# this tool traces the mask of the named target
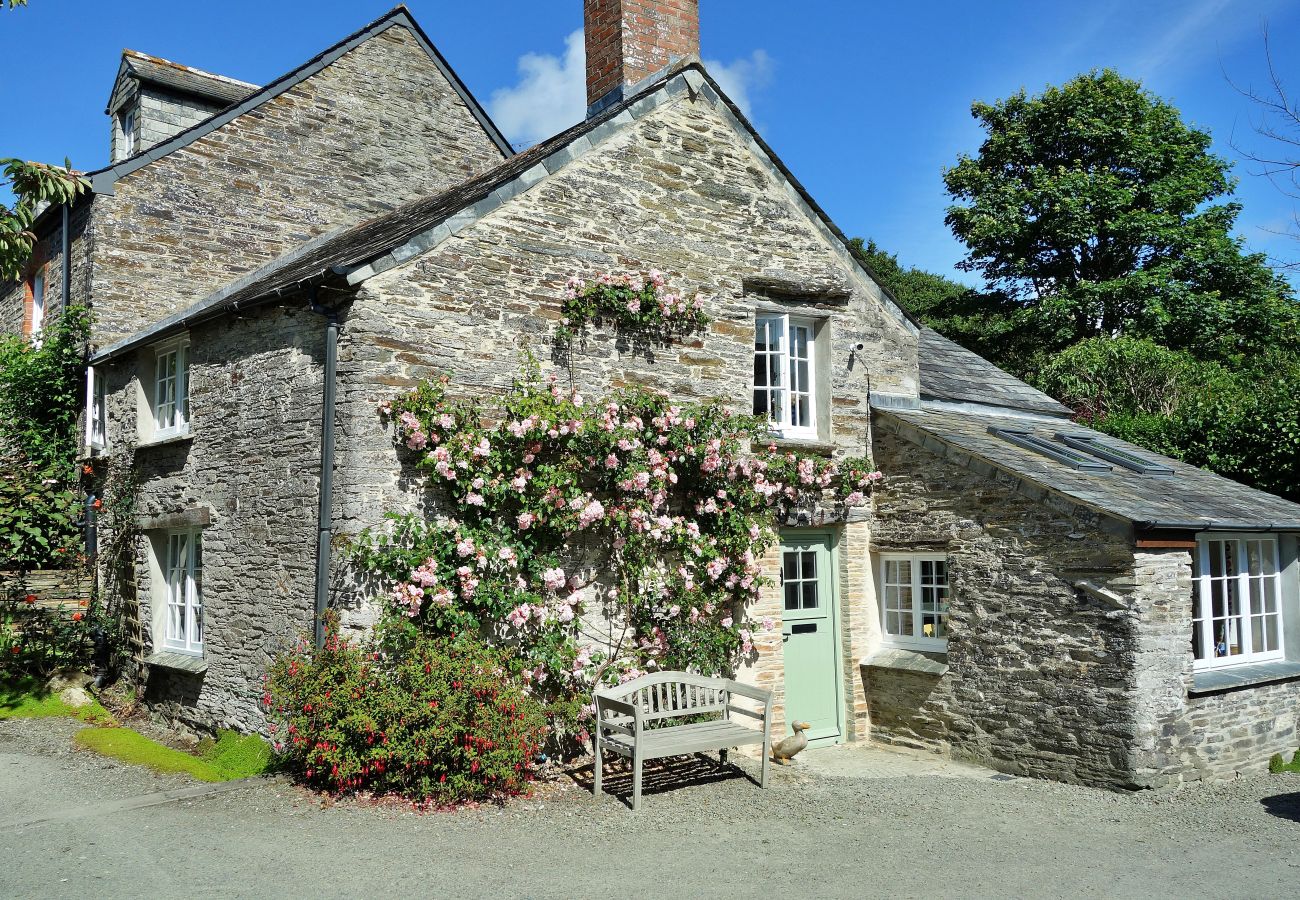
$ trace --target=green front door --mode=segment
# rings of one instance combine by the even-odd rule
[[[810,741],[833,743],[842,736],[837,615],[831,537],[825,534],[788,534],[783,538],[781,580],[783,596],[783,638],[785,677],[785,714],[787,735],[792,721],[805,721],[811,726],[806,733]]]

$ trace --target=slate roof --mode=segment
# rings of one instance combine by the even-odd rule
[[[1007,407],[1052,415],[1069,416],[1071,411],[1053,398],[1009,374],[978,355],[964,348],[927,327],[921,330],[918,352],[920,367],[920,391],[923,397]]]
[[[126,50],[123,54],[123,62],[129,71],[141,81],[157,84],[175,91],[204,97],[228,105],[239,101],[258,90],[258,86],[176,63],[132,50]]]
[[[1300,505],[1195,467],[1181,463],[1065,420],[1010,413],[959,411],[923,404],[917,409],[878,409],[879,426],[973,469],[989,466],[1011,479],[1031,486],[1030,493],[1053,493],[1144,529],[1207,530],[1271,530],[1300,531]],[[1050,441],[1059,433],[1094,437],[1107,445],[1172,468],[1172,476],[1143,475],[1116,465],[1104,472],[1082,471],[989,433],[989,426],[1023,430]]]
[[[623,127],[659,101],[654,95],[668,87],[667,96],[687,90],[683,74],[692,71],[723,102],[811,210],[845,248],[846,258],[871,273],[848,248],[848,240],[780,161],[697,61],[689,61],[661,72],[636,87],[627,99],[445,192],[414,201],[361,223],[317,238],[214,293],[191,306],[94,355],[97,362],[154,339],[171,330],[192,325],[248,305],[274,299],[310,281],[332,278],[340,281],[353,272],[352,283],[407,259],[435,243],[442,225],[455,226],[462,216],[470,220],[497,206],[563,166],[612,131]],[[915,320],[883,289],[899,319],[915,324]]]

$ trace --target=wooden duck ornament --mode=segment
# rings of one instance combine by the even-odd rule
[[[807,739],[803,732],[810,727],[810,723],[797,721],[790,724],[794,733],[772,746],[772,758],[774,762],[783,765],[788,765],[794,756],[806,748],[808,743]]]

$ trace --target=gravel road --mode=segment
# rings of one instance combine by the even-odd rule
[[[1002,781],[971,767],[932,768],[919,761],[914,774],[902,776],[894,755],[883,766],[836,761],[775,770],[770,788],[762,792],[737,772],[723,775],[704,762],[674,764],[668,776],[651,776],[641,813],[633,814],[614,798],[593,799],[583,786],[568,779],[544,786],[536,798],[505,806],[418,815],[404,806],[347,802],[332,804],[287,783],[268,780],[205,797],[122,809],[131,799],[195,785],[184,776],[163,777],[69,748],[77,723],[61,720],[0,721],[0,895],[8,897],[546,897],[1141,897],[1215,896],[1280,898],[1300,895],[1300,775],[1267,776],[1162,796],[1128,796],[1023,779]],[[756,773],[757,762],[740,759],[740,767]],[[883,753],[853,748],[838,754]],[[862,770],[875,776],[831,774]]]

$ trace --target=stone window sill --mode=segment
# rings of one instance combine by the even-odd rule
[[[1188,695],[1194,696],[1267,684],[1276,682],[1300,679],[1300,661],[1286,660],[1273,661],[1215,669],[1198,671],[1193,673],[1193,683]]]
[[[784,437],[777,435],[770,435],[765,444],[773,445],[779,450],[790,450],[828,456],[832,454],[838,448],[835,443],[815,438],[799,437]]]
[[[861,667],[907,671],[938,676],[946,674],[950,668],[946,661],[946,654],[937,652],[925,653],[893,647],[885,647],[874,652],[861,661]]]
[[[193,436],[189,431],[183,433],[165,436],[160,438],[144,440],[140,441],[137,445],[137,449],[171,446],[191,441]]]
[[[146,665],[179,671],[194,675],[202,675],[207,671],[208,663],[203,657],[194,655],[170,651],[160,651],[150,655],[143,661]]]

